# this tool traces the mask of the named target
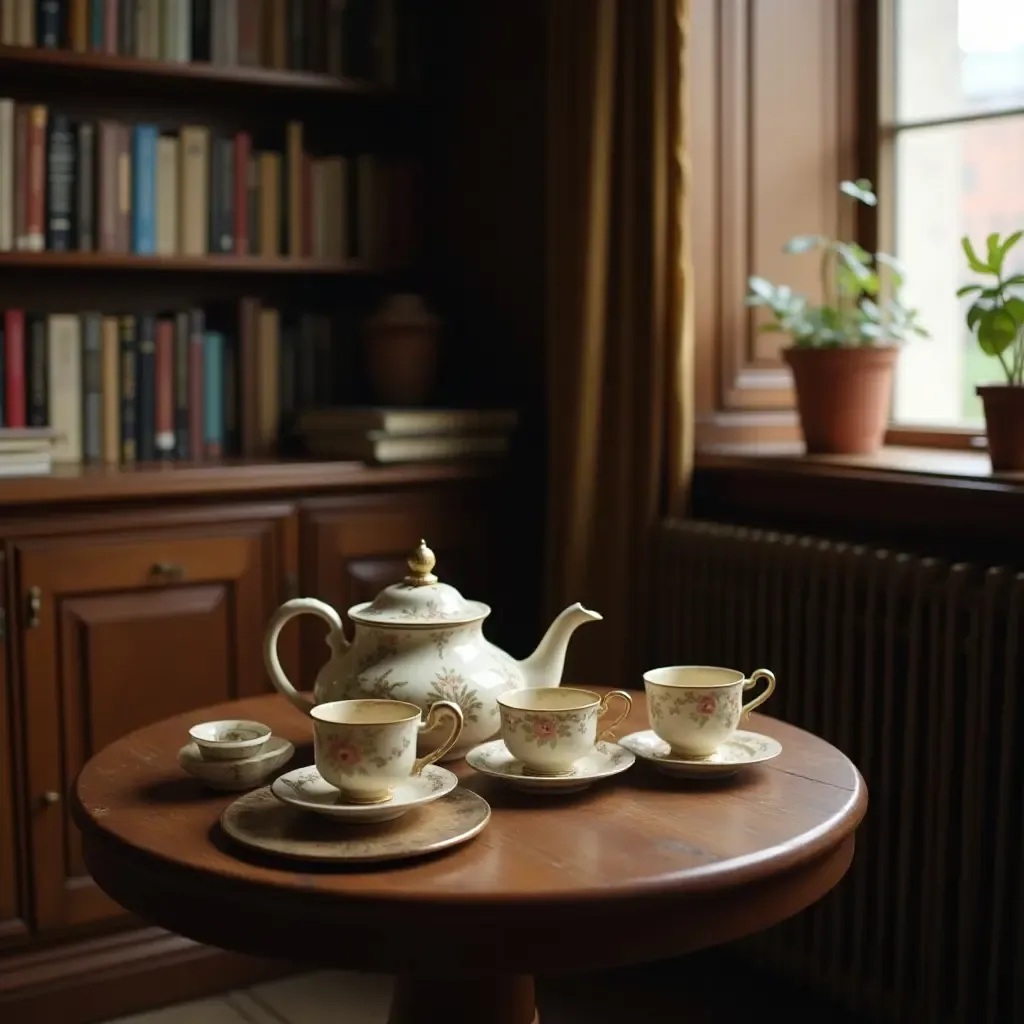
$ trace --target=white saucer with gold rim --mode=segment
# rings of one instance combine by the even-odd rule
[[[425,766],[419,775],[411,775],[393,787],[391,798],[385,803],[363,805],[344,802],[338,789],[325,781],[314,766],[297,769],[280,776],[270,787],[272,794],[279,800],[294,807],[342,822],[361,824],[389,821],[400,817],[415,808],[439,799],[456,788],[459,780],[453,773],[437,765]]]
[[[514,788],[530,792],[551,793],[568,793],[583,790],[595,782],[623,772],[635,763],[635,756],[615,742],[598,741],[592,750],[574,763],[571,773],[557,776],[544,776],[529,774],[525,766],[510,753],[503,740],[499,739],[475,746],[466,755],[466,762],[478,772],[498,779]]]
[[[667,775],[680,778],[702,779],[728,777],[747,766],[765,762],[778,756],[782,751],[782,744],[773,738],[759,733],[738,730],[713,753],[704,757],[690,758],[673,754],[669,745],[652,730],[643,730],[623,737],[617,742]]]

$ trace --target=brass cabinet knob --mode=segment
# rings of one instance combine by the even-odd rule
[[[42,803],[47,806],[53,806],[61,802],[61,796],[59,792],[51,790],[44,793],[41,798]]]
[[[163,581],[178,581],[184,578],[185,574],[185,570],[183,566],[175,563],[161,562],[157,562],[151,566],[151,575]]]

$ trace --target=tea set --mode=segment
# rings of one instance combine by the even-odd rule
[[[555,796],[577,792],[630,769],[638,758],[673,778],[717,778],[777,757],[782,748],[774,738],[740,729],[742,718],[772,696],[777,681],[767,668],[750,674],[714,666],[677,666],[653,669],[643,675],[650,728],[612,741],[611,734],[629,716],[635,696],[622,689],[604,693],[559,685],[569,638],[579,625],[602,617],[575,603],[556,618],[532,655],[520,663],[484,639],[482,625],[491,609],[437,579],[434,555],[422,540],[408,560],[409,575],[347,612],[355,630],[349,639],[337,611],[321,601],[303,597],[286,602],[273,616],[264,641],[265,662],[274,686],[312,720],[315,764],[275,775],[294,753],[294,746],[257,721],[229,720],[196,724],[178,758],[183,769],[217,789],[253,790],[225,810],[221,826],[239,842],[285,856],[332,861],[368,861],[421,855],[471,839],[486,825],[491,807],[442,764],[463,758],[474,771],[516,790]],[[316,678],[312,699],[298,692],[281,667],[276,645],[283,625],[299,614],[314,614],[328,623],[331,656]],[[764,683],[760,693],[744,703],[744,693]]]

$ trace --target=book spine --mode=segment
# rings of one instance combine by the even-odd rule
[[[5,426],[15,428],[26,426],[25,326],[24,311],[7,309],[4,314],[5,398]]]
[[[301,256],[308,258],[314,256],[314,239],[315,219],[317,215],[324,216],[325,210],[316,211],[313,200],[314,189],[313,182],[313,162],[309,154],[303,153],[302,158],[302,183],[299,203],[301,211],[302,227],[302,241]]]
[[[248,225],[249,255],[256,255],[260,253],[261,238],[260,233],[260,158],[258,153],[251,153],[248,162],[246,173]]]
[[[156,457],[155,436],[155,411],[156,395],[155,370],[156,317],[151,314],[142,314],[138,319],[136,377],[136,424],[137,458],[143,462],[153,461]]]
[[[306,51],[307,47],[306,34],[305,3],[292,1],[288,8],[289,21],[288,44],[288,68],[292,70],[304,70],[306,66]]]
[[[282,222],[282,231],[287,240],[287,255],[297,258],[303,256],[303,222],[304,147],[303,138],[303,125],[299,122],[293,121],[288,123],[286,130],[287,144],[286,172],[283,193],[283,207],[288,211]]]
[[[4,0],[0,5],[0,43],[6,46],[18,45],[17,18],[17,12],[15,4]]]
[[[82,351],[81,322],[76,314],[53,314],[48,317],[47,329],[49,340],[49,397],[50,425],[58,436],[52,449],[53,461],[80,462],[82,458]]]
[[[192,0],[191,15],[191,61],[211,61],[211,0]]]
[[[189,398],[190,394],[189,375],[190,349],[190,316],[188,312],[179,312],[175,318],[174,351],[173,355],[174,365],[174,416],[175,456],[178,460],[187,461],[191,454],[189,427]]]
[[[26,232],[28,195],[28,109],[24,104],[18,103],[14,109],[14,155],[12,173],[13,230],[14,246],[17,250],[26,250],[29,246]]]
[[[45,246],[46,152],[46,138],[48,115],[47,106],[35,105],[30,108],[27,147],[27,162],[28,180],[26,222],[26,248],[30,251],[43,251]]]
[[[171,59],[180,63],[187,63],[191,57],[192,19],[192,7],[189,0],[180,0],[175,6],[176,18],[174,28],[175,38],[173,55]]]
[[[179,170],[179,212],[181,229],[180,248],[184,255],[207,255],[209,216],[209,164],[210,142],[208,129],[194,126],[186,126],[181,129],[179,139],[179,154],[181,162]]]
[[[78,140],[76,188],[77,194],[75,205],[77,247],[79,251],[92,251],[96,249],[96,147],[95,126],[91,123],[85,122],[78,125]]]
[[[47,248],[52,251],[70,251],[73,246],[73,227],[76,150],[76,139],[70,119],[64,115],[55,115],[49,120],[48,133],[47,184]]]
[[[204,376],[203,389],[204,411],[204,456],[209,459],[217,459],[223,455],[223,423],[224,419],[223,396],[223,346],[224,339],[222,333],[215,331],[206,331],[204,346]]]
[[[161,459],[168,459],[174,456],[175,444],[174,415],[174,342],[175,326],[174,321],[168,318],[162,318],[157,323],[156,332],[155,379],[155,446],[157,457]]]
[[[131,251],[132,233],[131,213],[132,201],[132,162],[131,158],[132,138],[132,128],[128,125],[118,125],[116,133],[117,168],[117,207],[115,216],[117,251],[125,254]]]
[[[238,6],[238,63],[243,66],[255,67],[260,65],[262,44],[261,37],[264,18],[262,4],[257,0],[243,0]]]
[[[239,453],[240,410],[238,338],[236,334],[223,335],[223,455],[233,456]]]
[[[12,99],[0,99],[0,251],[9,251],[15,248],[14,219],[14,180],[15,174],[14,151],[14,103]]]
[[[117,317],[107,316],[102,319],[102,456],[104,463],[114,465],[119,464],[121,453],[120,398],[120,351],[119,322]]]
[[[260,432],[259,405],[259,330],[260,304],[258,299],[247,297],[241,300],[239,306],[239,317],[238,364],[241,400],[240,419],[240,454],[247,457],[253,457],[259,454]]]
[[[103,52],[105,36],[105,19],[106,13],[104,0],[89,0],[89,49],[93,52]]]
[[[249,183],[251,148],[251,136],[246,132],[238,132],[234,140],[233,179],[233,215],[234,251],[236,255],[247,255],[250,250],[250,216]]]
[[[136,426],[137,377],[136,372],[136,317],[129,315],[120,318],[120,460],[123,465],[131,465],[135,463],[137,454]]]
[[[63,39],[62,22],[62,13],[60,0],[39,0],[37,11],[37,46],[48,49],[56,49],[61,47]]]
[[[26,422],[29,427],[44,427],[50,424],[48,366],[49,362],[48,353],[47,322],[43,316],[34,316],[28,319],[26,326],[26,385],[27,407]]]
[[[68,39],[71,50],[78,53],[83,53],[88,50],[89,36],[89,9],[88,0],[68,0],[69,11],[68,16]]]
[[[18,0],[15,14],[16,26],[17,44],[30,47],[36,47],[36,36],[37,20],[34,0]]]
[[[173,255],[178,252],[179,202],[178,173],[179,169],[178,141],[175,137],[161,136],[157,142],[157,158],[156,177],[157,199],[156,224],[156,252],[161,255]]]
[[[216,140],[216,144],[220,150],[220,156],[216,186],[218,197],[218,220],[219,228],[216,251],[222,253],[233,253],[235,245],[234,235],[235,215],[235,139],[225,137]]]
[[[202,461],[205,444],[204,421],[204,360],[205,318],[202,310],[193,310],[191,314],[189,345],[189,423],[190,457],[194,462]]]
[[[206,225],[207,234],[206,247],[209,253],[219,252],[220,202],[219,184],[221,152],[219,144],[219,139],[216,135],[212,135],[210,141],[208,171],[209,169],[209,179],[207,183],[209,200],[208,219]]]
[[[89,463],[100,463],[103,458],[103,412],[103,367],[102,316],[97,313],[82,314],[83,350],[83,432],[83,459]]]
[[[118,0],[104,0],[103,27],[103,53],[110,55],[116,55],[118,51],[118,41],[119,37],[118,22],[119,5]]]
[[[157,251],[156,237],[157,167],[157,150],[158,130],[155,125],[143,124],[135,126],[133,140],[133,201],[131,206],[133,251],[138,254],[150,255]]]
[[[137,6],[135,0],[119,0],[117,15],[118,21],[117,51],[120,55],[127,56],[135,55],[136,50],[137,28]]]

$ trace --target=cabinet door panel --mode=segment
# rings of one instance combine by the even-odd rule
[[[275,522],[257,521],[191,530],[150,531],[113,539],[77,536],[20,542],[16,546],[19,586],[26,603],[22,626],[27,705],[29,776],[35,919],[40,928],[70,926],[121,912],[88,880],[81,859],[77,833],[62,811],[63,798],[83,764],[98,749],[130,731],[170,715],[267,689],[260,642],[267,618],[282,596]]]
[[[15,941],[27,932],[22,910],[22,888],[18,870],[17,819],[15,800],[16,761],[11,724],[13,705],[13,695],[8,685],[7,594],[6,555],[0,550],[0,943]]]
[[[353,497],[313,503],[302,512],[302,592],[331,604],[343,617],[350,606],[373,598],[384,587],[400,580],[409,572],[406,560],[420,539],[425,539],[438,558],[435,571],[441,580],[459,588],[466,597],[487,601],[487,519],[482,495],[475,490],[435,490]],[[302,617],[302,671],[299,686],[309,689],[326,658],[323,624],[309,616]]]

